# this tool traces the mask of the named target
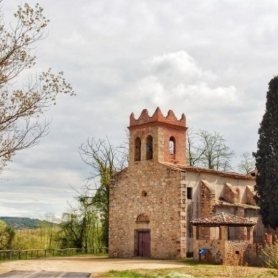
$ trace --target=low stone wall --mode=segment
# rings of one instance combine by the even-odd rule
[[[213,263],[217,263],[222,264],[223,262],[223,258],[225,253],[224,241],[220,240],[198,240],[194,252],[194,260],[199,260]],[[199,252],[202,248],[206,250],[206,254],[200,255]]]
[[[223,263],[227,265],[243,265],[244,263],[244,256],[245,252],[248,247],[249,243],[248,241],[231,241],[227,240],[229,241],[225,241],[225,256],[223,259]]]
[[[227,241],[226,246],[226,257],[225,264],[229,264],[230,265],[234,264],[239,265],[260,266],[262,265],[262,251],[263,245],[261,244],[251,244],[246,241],[235,242],[233,241]]]
[[[261,255],[262,245],[260,244],[250,244],[249,241],[235,240],[237,241],[221,240],[197,240],[194,251],[194,260],[199,261],[199,260],[204,261],[211,263],[216,263],[230,265],[247,265],[258,266],[262,265]],[[206,249],[205,254],[201,254],[199,253],[201,249]]]

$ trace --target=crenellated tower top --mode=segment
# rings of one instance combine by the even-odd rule
[[[181,118],[179,121],[172,110],[169,110],[167,115],[165,118],[161,111],[159,107],[157,107],[157,108],[152,116],[149,116],[148,110],[144,109],[138,119],[135,119],[134,113],[133,112],[130,116],[130,127],[135,126],[137,126],[143,124],[147,124],[157,122],[173,125],[178,126],[185,128],[186,124],[186,119],[184,114],[182,114]]]
[[[136,119],[133,112],[130,116],[130,125],[128,128],[130,132],[129,157],[129,166],[136,165],[138,162],[143,161],[150,160],[154,162],[159,162],[176,163],[184,165],[186,164],[186,118],[183,113],[180,120],[178,120],[173,111],[169,110],[166,117],[163,115],[159,107],[158,107],[152,116],[149,116],[148,110],[144,109],[138,119]]]

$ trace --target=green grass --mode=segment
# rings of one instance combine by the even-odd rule
[[[117,277],[136,278],[158,278],[163,277],[158,273],[142,273],[134,271],[127,271],[129,270],[123,271],[116,271],[112,270],[105,274],[107,276],[102,276],[102,275],[99,277]],[[191,275],[181,273],[177,272],[173,272],[166,274],[166,276],[162,276],[165,278],[193,278],[193,276]]]
[[[113,270],[105,273],[100,274],[99,277],[115,277],[138,278],[189,278],[196,277],[200,278],[207,277],[213,278],[215,277],[219,278],[230,277],[234,278],[238,277],[255,278],[268,278],[277,277],[277,271],[273,269],[266,268],[260,267],[238,266],[229,266],[209,264],[201,262],[197,262],[187,258],[180,261],[184,263],[184,267],[171,269],[139,269],[133,270],[117,271]]]
[[[123,271],[118,271],[110,270],[106,275],[106,277],[122,277],[137,278],[157,278],[157,276],[153,274],[143,274],[138,272],[132,271],[127,271],[129,270]],[[105,277],[105,276],[100,275],[103,277]]]

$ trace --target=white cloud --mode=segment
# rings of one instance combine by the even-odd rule
[[[211,71],[201,68],[191,56],[183,50],[178,52],[165,54],[161,56],[153,57],[148,61],[144,61],[141,65],[147,75],[139,79],[126,85],[120,93],[109,99],[104,100],[104,106],[112,107],[113,114],[123,103],[127,104],[130,110],[139,114],[144,106],[154,110],[158,106],[165,110],[172,109],[180,113],[184,112],[191,117],[203,115],[207,113],[212,114],[217,114],[226,109],[240,109],[244,108],[243,101],[243,94],[234,85],[226,86],[218,85],[219,77]]]

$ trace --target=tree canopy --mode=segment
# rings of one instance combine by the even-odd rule
[[[1,221],[0,222],[0,248],[1,250],[5,249],[9,249],[11,247],[12,241],[15,235],[15,233],[13,229],[11,227],[7,226],[5,222]]]
[[[262,217],[263,224],[267,227],[278,228],[278,216],[277,212],[278,206],[277,200],[278,200],[278,127],[278,76],[276,76],[270,80],[268,90],[266,96],[266,109],[258,132],[259,138],[257,145],[257,151],[254,155],[256,162],[256,167],[258,171],[255,188],[256,194],[255,199],[260,208],[260,213]]]
[[[44,17],[43,8],[37,3],[34,8],[26,4],[19,6],[14,15],[15,19],[15,25],[9,24],[5,25],[3,19],[4,14],[0,7],[0,112],[0,171],[17,151],[31,147],[35,145],[41,137],[46,135],[48,131],[49,121],[41,119],[43,114],[51,105],[56,103],[56,96],[60,93],[74,94],[71,85],[66,82],[63,76],[63,72],[54,75],[50,69],[37,76],[30,75],[25,83],[19,82],[21,73],[26,71],[34,67],[37,59],[34,53],[34,44],[38,41],[44,38],[44,32],[49,20]]]

